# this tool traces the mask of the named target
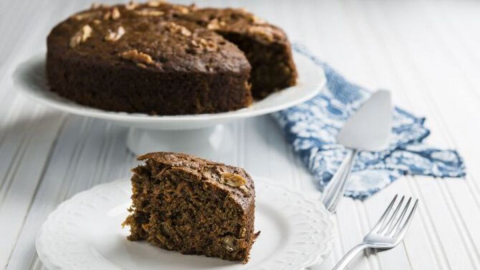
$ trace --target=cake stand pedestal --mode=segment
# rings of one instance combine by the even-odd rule
[[[221,156],[229,153],[233,150],[232,143],[232,135],[231,127],[220,124],[215,126],[196,129],[178,130],[149,130],[138,128],[130,128],[127,138],[127,148],[134,154],[138,156],[150,152],[160,151],[173,152],[181,152],[205,157],[213,159],[217,159]]]

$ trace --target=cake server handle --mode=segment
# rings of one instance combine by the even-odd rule
[[[332,213],[336,213],[336,208],[341,198],[343,197],[347,181],[351,170],[353,166],[355,157],[358,151],[359,150],[349,150],[346,157],[342,162],[337,171],[332,178],[329,183],[326,187],[323,193],[322,201],[326,209]]]

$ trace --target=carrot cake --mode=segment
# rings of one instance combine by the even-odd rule
[[[281,29],[262,20],[242,9],[224,9],[202,8],[152,1],[142,4],[133,3],[111,6],[97,5],[73,15],[53,28],[47,39],[47,77],[51,91],[80,104],[104,110],[157,115],[175,115],[225,112],[247,107],[256,99],[261,99],[272,93],[294,85],[297,76],[289,41]]]
[[[184,254],[195,254],[247,263],[250,250],[258,234],[254,230],[255,192],[254,184],[251,178],[243,169],[213,162],[185,154],[164,152],[157,152],[141,156],[138,160],[144,160],[146,164],[136,167],[133,171],[132,183],[133,189],[131,213],[123,224],[130,226],[131,235],[127,238],[133,241],[144,240],[163,249],[177,251]]]

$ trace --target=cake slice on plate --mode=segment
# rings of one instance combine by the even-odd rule
[[[247,262],[249,258],[249,252],[258,234],[254,232],[255,188],[252,179],[243,169],[213,162],[189,155],[177,153],[157,152],[141,156],[138,160],[145,160],[145,164],[137,167],[133,171],[132,183],[133,187],[131,214],[126,220],[124,225],[129,225],[131,233],[128,239],[133,241],[145,240],[154,245],[164,249],[178,251],[184,254],[195,254],[221,258],[227,260]]]

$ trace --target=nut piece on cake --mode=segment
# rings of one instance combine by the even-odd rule
[[[131,214],[123,224],[130,226],[131,235],[127,238],[132,241],[145,240],[154,245],[167,250],[174,250],[184,254],[195,254],[247,263],[250,250],[258,233],[254,233],[254,223],[255,195],[254,184],[251,178],[243,169],[213,162],[189,155],[177,153],[159,152],[143,155],[137,159],[146,161],[144,165],[136,167],[133,171],[132,183],[133,187]]]

